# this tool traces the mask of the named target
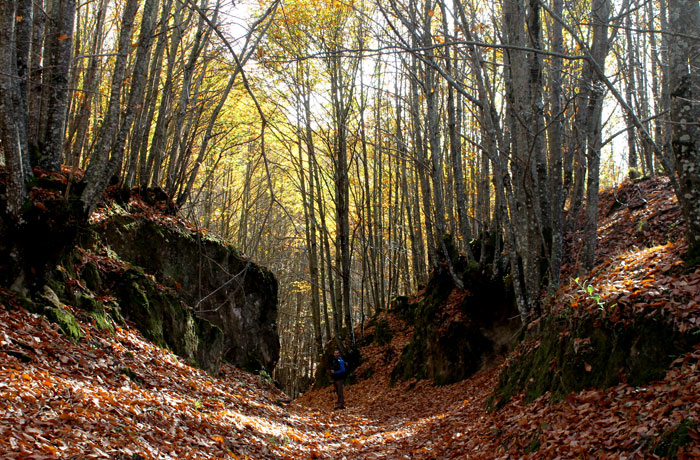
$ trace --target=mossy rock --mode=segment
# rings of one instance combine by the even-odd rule
[[[459,258],[453,267],[461,276],[465,289],[460,291],[454,287],[454,282],[445,266],[438,267],[431,276],[421,298],[412,309],[415,313],[413,318],[414,330],[413,338],[404,348],[391,376],[392,383],[401,380],[431,378],[439,385],[454,383],[473,375],[492,357],[508,350],[513,340],[514,331],[520,326],[512,299],[512,295],[502,281],[481,272],[478,262],[470,264],[465,258]],[[409,306],[397,302],[397,308],[405,309]],[[454,290],[455,296],[449,297]]]
[[[90,312],[89,315],[94,321],[95,326],[99,331],[108,330],[112,335],[114,332],[114,326],[108,314],[104,312]]]
[[[102,289],[102,282],[98,267],[93,261],[88,261],[82,269],[80,275],[81,279],[83,280],[87,288],[93,292],[100,292]]]
[[[566,315],[554,315],[542,319],[541,333],[529,338],[538,345],[530,349],[524,348],[524,353],[512,360],[502,373],[495,394],[496,407],[501,408],[517,393],[524,391],[526,401],[530,402],[550,391],[555,401],[572,392],[577,392],[587,388],[604,388],[617,385],[622,379],[632,385],[638,386],[663,377],[672,361],[690,349],[699,338],[690,334],[681,334],[663,317],[641,317],[631,324],[614,323],[601,318],[589,316],[582,319],[573,319]]]
[[[393,385],[397,380],[408,380],[412,378],[419,380],[427,378],[427,374],[423,365],[424,359],[423,348],[421,344],[422,340],[414,340],[405,345],[401,353],[399,361],[392,371],[390,383]]]
[[[148,219],[122,214],[117,207],[109,219],[90,236],[93,248],[109,247],[113,256],[153,276],[159,285],[159,290],[151,290],[146,281],[136,279],[137,286],[128,286],[123,280],[113,280],[114,292],[119,301],[123,315],[137,322],[134,311],[129,312],[129,305],[135,305],[140,310],[154,309],[157,315],[145,314],[146,335],[160,340],[159,330],[163,331],[163,338],[171,349],[190,350],[183,356],[190,362],[193,355],[191,348],[193,341],[186,339],[182,321],[189,315],[201,316],[216,326],[223,335],[225,352],[224,359],[240,367],[251,366],[250,354],[270,372],[279,357],[279,342],[276,326],[277,300],[277,281],[271,272],[243,258],[232,246],[206,238],[184,227],[161,224]],[[164,295],[171,299],[177,298],[175,303],[160,297],[164,285],[167,289]],[[144,291],[148,304],[143,300],[139,290]],[[103,286],[112,284],[102,277]],[[213,356],[215,354],[199,351],[196,353]],[[175,338],[176,345],[168,338],[169,334]],[[172,324],[167,324],[171,316],[175,318]],[[154,321],[149,318],[159,318],[160,323]],[[113,274],[103,274],[112,279]],[[182,307],[175,304],[185,302]]]
[[[44,313],[49,320],[59,325],[63,333],[70,337],[74,341],[78,341],[85,336],[84,335],[76,319],[72,313],[61,307],[52,307],[54,306],[44,308]]]
[[[41,291],[38,295],[38,300],[49,304],[54,307],[58,308],[62,308],[63,304],[56,293],[49,285],[45,285]]]
[[[136,270],[130,270],[122,274],[115,285],[115,290],[118,294],[120,311],[126,319],[133,321],[146,338],[163,348],[169,349],[189,362],[213,374],[217,374],[222,359],[224,344],[224,335],[221,329],[205,319],[197,317],[175,291],[157,285],[146,275]]]
[[[197,342],[195,358],[198,363],[203,363],[201,366],[206,368],[212,374],[218,371],[223,358],[224,340],[224,333],[220,328],[207,320],[194,315],[195,331]]]
[[[152,341],[157,345],[162,347],[166,347],[163,335],[162,315],[151,307],[152,306],[143,284],[147,284],[147,278],[133,271],[130,271],[122,275],[120,282],[116,287],[116,291],[119,299],[119,305],[121,313],[126,319],[132,320],[146,338]]]
[[[94,320],[95,327],[99,330],[108,330],[110,333],[114,333],[114,326],[111,318],[104,305],[100,300],[82,293],[78,293],[76,296],[76,300],[78,307],[87,312],[88,316]]]
[[[125,320],[121,314],[120,308],[118,303],[112,300],[103,305],[106,311],[114,322],[122,327],[126,326]]]
[[[65,283],[54,279],[49,279],[46,285],[55,293],[57,298],[65,298],[66,294]]]

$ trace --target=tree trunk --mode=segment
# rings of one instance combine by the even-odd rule
[[[172,131],[172,143],[169,155],[169,159],[166,177],[165,191],[173,197],[175,190],[176,171],[179,169],[183,151],[184,137],[182,130],[188,108],[191,100],[192,82],[198,57],[207,45],[209,36],[211,29],[205,26],[205,20],[204,16],[200,15],[195,35],[194,41],[190,46],[190,53],[186,64],[183,71],[182,85],[174,116]],[[201,0],[201,9],[206,8],[207,0]],[[219,10],[215,10],[215,17]]]
[[[31,47],[30,62],[28,78],[28,114],[27,123],[29,151],[33,155],[38,154],[39,148],[41,121],[42,87],[41,81],[43,72],[42,61],[42,53],[43,49],[46,17],[43,0],[33,0],[33,6]]]
[[[172,30],[172,35],[170,39],[170,47],[167,54],[168,62],[166,73],[166,80],[161,91],[161,96],[155,128],[151,143],[151,147],[148,156],[148,164],[146,169],[150,172],[149,177],[143,177],[141,181],[152,186],[159,186],[161,183],[161,169],[163,165],[164,157],[164,153],[166,146],[166,135],[168,120],[171,116],[171,103],[174,93],[174,72],[178,50],[182,40],[182,35],[185,25],[183,22],[182,11],[185,5],[177,0],[177,4],[174,15],[174,21],[175,25]]]
[[[43,75],[42,86],[45,90],[46,99],[42,104],[46,111],[46,125],[41,134],[40,146],[41,152],[41,166],[52,171],[60,170],[65,130],[70,94],[68,86],[68,78],[70,70],[74,20],[76,5],[75,0],[57,0],[52,11],[51,24],[46,40],[44,59],[45,63],[44,68],[51,70]]]
[[[686,35],[691,31],[700,30],[700,9],[698,0],[669,0],[669,26],[671,34],[669,38],[669,81],[671,92],[672,147],[681,192],[678,198],[686,223],[686,238],[689,246],[687,255],[696,263],[700,258],[700,126],[698,122],[700,118],[700,44],[696,38]]]
[[[636,93],[635,79],[636,65],[634,57],[634,53],[631,28],[632,28],[631,16],[629,14],[626,19],[626,24],[625,35],[627,46],[627,60],[621,68],[626,68],[626,74],[627,78],[625,90],[625,95],[628,103],[631,107],[635,106],[633,98]],[[634,122],[626,112],[625,118],[627,127],[628,159],[628,164],[630,177],[638,175],[638,158],[636,148],[636,135]]]
[[[121,171],[127,135],[129,135],[136,112],[143,112],[144,108],[143,103],[144,92],[147,80],[147,75],[155,27],[155,21],[157,10],[157,0],[146,0],[144,4],[137,51],[134,62],[134,66],[131,78],[131,86],[126,108],[122,115],[120,127],[113,145],[111,154],[106,173],[102,176],[109,178]]]
[[[468,260],[474,259],[470,247],[470,243],[472,236],[469,223],[468,208],[468,204],[462,162],[461,139],[461,101],[455,101],[455,89],[449,84],[447,98],[448,124],[448,135],[450,146],[450,157],[454,180],[457,207],[458,225],[461,239],[463,243],[464,250]],[[448,47],[446,50],[446,69],[449,74],[456,75],[452,68],[453,60]],[[443,27],[445,35],[449,34],[447,19],[446,9],[443,1],[441,5],[443,20]]]
[[[135,17],[139,4],[138,0],[128,0],[124,10],[119,37],[118,52],[112,76],[109,104],[95,144],[95,149],[92,153],[87,171],[85,176],[87,185],[80,197],[84,208],[87,213],[91,212],[102,197],[110,178],[107,175],[107,168],[112,142],[117,133],[119,126],[119,114],[121,107],[121,93],[125,78],[128,55],[131,49],[131,40]]]
[[[588,101],[586,126],[588,170],[586,194],[586,219],[584,229],[584,245],[581,262],[583,271],[587,271],[593,268],[595,261],[597,230],[599,179],[600,158],[601,152],[602,109],[605,90],[598,73],[592,75],[590,96]],[[609,46],[607,29],[609,20],[610,8],[609,0],[593,0],[591,15],[593,19],[593,41],[591,51],[591,58],[603,69]],[[586,66],[592,65],[587,61]]]
[[[22,150],[20,131],[27,128],[22,126],[21,112],[21,98],[17,75],[17,52],[15,48],[14,24],[16,16],[16,2],[5,0],[0,3],[0,66],[4,71],[0,73],[0,145],[4,154],[7,171],[6,192],[7,196],[6,211],[14,220],[19,221],[21,209],[27,196],[25,181],[27,174],[24,168],[23,157],[27,152]]]
[[[69,146],[69,150],[73,158],[73,166],[77,166],[85,146],[86,140],[88,136],[88,130],[94,97],[97,92],[100,81],[100,77],[101,73],[99,69],[101,62],[99,55],[101,50],[104,39],[104,23],[107,10],[106,5],[106,0],[100,0],[96,7],[96,23],[93,31],[92,44],[89,51],[92,55],[89,59],[88,67],[83,78],[83,86],[84,90],[82,97],[78,98],[80,103],[76,111],[77,113],[72,122],[67,142]]]

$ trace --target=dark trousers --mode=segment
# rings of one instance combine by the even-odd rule
[[[334,381],[334,386],[337,397],[337,401],[336,408],[344,408],[345,404],[344,397],[344,381],[343,379],[339,379]]]

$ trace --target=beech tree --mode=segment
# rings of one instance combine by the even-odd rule
[[[700,101],[700,41],[697,36],[688,35],[700,30],[700,9],[698,0],[669,1],[668,17],[669,21],[669,63],[668,70],[671,95],[672,147],[679,184],[678,198],[687,226],[687,238],[689,246],[689,257],[696,259],[700,254],[700,122]]]

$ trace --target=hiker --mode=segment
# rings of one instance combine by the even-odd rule
[[[331,376],[334,382],[334,386],[337,397],[337,402],[334,409],[345,409],[344,392],[344,382],[346,375],[346,365],[340,354],[339,350],[334,351],[333,367],[331,371]]]

